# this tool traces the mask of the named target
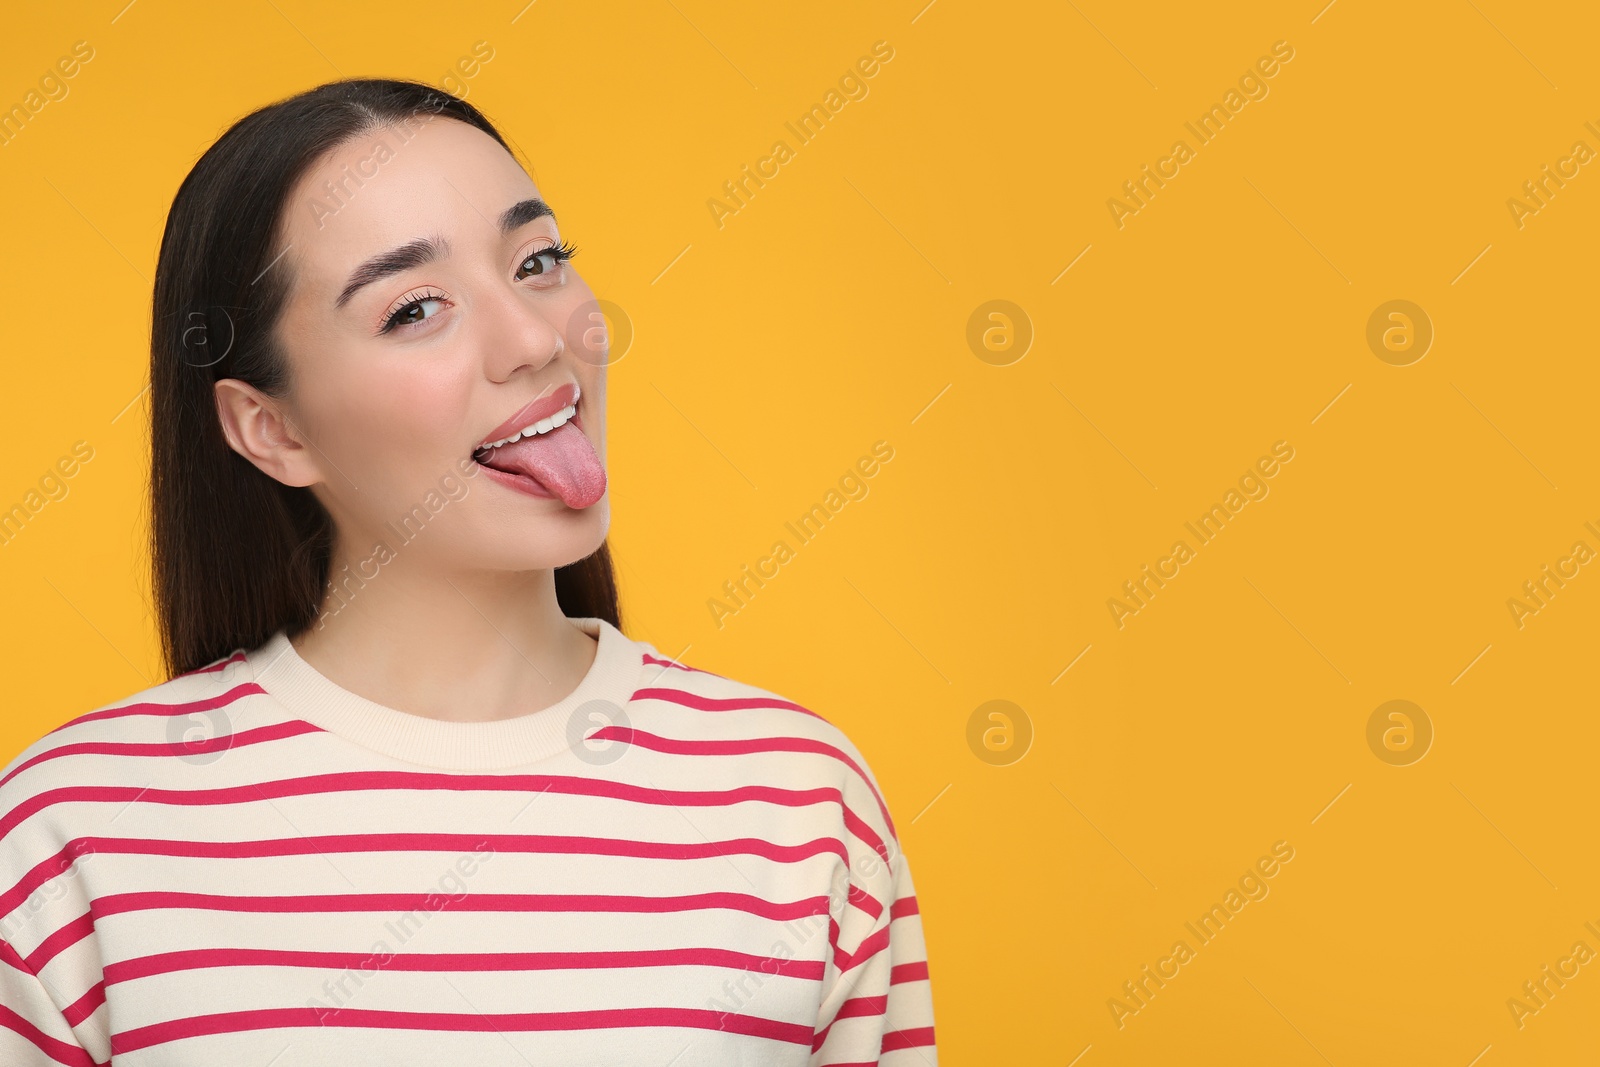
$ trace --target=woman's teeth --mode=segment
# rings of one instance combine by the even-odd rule
[[[523,438],[546,433],[563,425],[576,414],[576,405],[570,405],[548,418],[539,421],[504,439],[485,443],[479,449],[493,448],[514,442]]]

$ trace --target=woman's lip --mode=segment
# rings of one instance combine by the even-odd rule
[[[575,384],[569,383],[559,387],[547,396],[529,402],[482,438],[475,451],[481,450],[490,442],[501,440],[576,403],[579,394]]]
[[[481,470],[494,481],[516,491],[535,497],[554,499],[555,495],[536,480],[522,475],[504,472],[480,464]]]

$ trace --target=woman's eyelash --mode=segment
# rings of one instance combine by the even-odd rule
[[[424,291],[416,291],[401,298],[400,302],[395,305],[386,316],[380,333],[387,333],[398,327],[400,315],[414,305],[427,300],[441,300],[446,299],[444,293]]]
[[[561,245],[541,248],[534,251],[525,256],[523,262],[536,256],[548,254],[554,256],[558,262],[564,262],[571,259],[577,253],[578,249],[565,240]]]

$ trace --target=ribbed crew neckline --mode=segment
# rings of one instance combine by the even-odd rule
[[[569,721],[580,739],[596,719],[585,713],[576,721],[573,714],[586,705],[601,701],[594,710],[614,720],[639,686],[647,646],[632,640],[603,618],[568,618],[569,622],[599,642],[594,661],[576,689],[552,706],[513,717],[483,722],[443,721],[385,706],[340,687],[302,659],[282,629],[261,646],[245,654],[254,682],[297,717],[365,748],[411,763],[452,770],[487,770],[518,766],[545,759],[573,746],[576,739],[569,738]]]

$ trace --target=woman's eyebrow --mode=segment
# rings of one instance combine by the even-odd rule
[[[521,226],[540,218],[548,217],[555,221],[555,212],[540,198],[530,198],[521,201],[506,210],[500,217],[499,225],[502,235],[508,235]]]
[[[335,307],[342,308],[359,289],[382,278],[420,266],[449,254],[449,244],[443,237],[419,238],[373,257],[356,268],[336,300]],[[500,215],[499,226],[502,235],[508,235],[529,222],[546,217],[556,221],[555,212],[540,198],[527,198],[513,205]]]
[[[448,255],[449,243],[442,237],[419,238],[373,257],[357,267],[336,300],[335,307],[341,309],[360,288],[383,278],[419,266]]]

